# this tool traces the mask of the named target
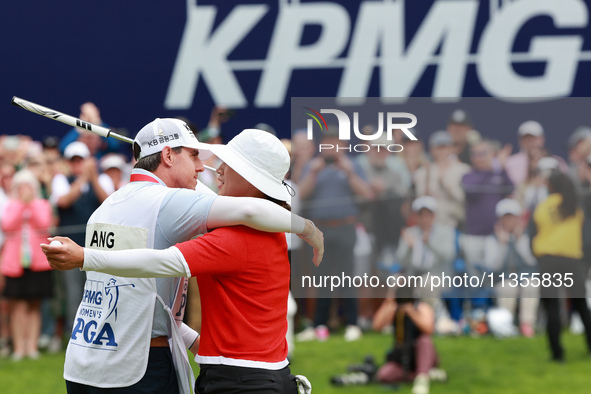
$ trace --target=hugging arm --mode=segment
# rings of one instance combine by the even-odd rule
[[[63,245],[55,246],[41,244],[42,249],[46,256],[52,268],[59,270],[68,270],[78,268],[89,271],[101,272],[124,277],[190,277],[191,273],[183,256],[175,246],[164,250],[144,249],[135,249],[115,251],[107,251],[84,248],[78,245],[67,237],[55,237],[51,239],[60,241]]]
[[[322,232],[316,228],[311,221],[290,212],[284,208],[270,201],[259,198],[247,197],[234,197],[218,196],[211,205],[207,220],[207,228],[211,229],[224,226],[243,225],[262,231],[273,232],[287,232],[294,233],[314,248],[313,262],[317,267],[320,263],[324,253],[324,241]]]

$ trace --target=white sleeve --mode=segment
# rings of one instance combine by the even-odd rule
[[[51,187],[52,193],[49,200],[52,205],[57,205],[57,201],[58,201],[60,197],[69,193],[71,187],[65,175],[61,174],[57,174],[52,178]]]
[[[184,323],[183,322],[179,328],[180,333],[184,344],[187,349],[190,349],[199,336],[199,333],[188,326]]]
[[[196,186],[195,191],[199,193],[218,195],[206,185],[203,182],[199,181]]]
[[[115,186],[110,176],[108,175],[103,173],[98,176],[98,181],[100,185],[107,195],[110,195],[115,192]]]
[[[508,251],[508,245],[503,243],[499,242],[495,236],[490,235],[486,237],[485,241],[484,250],[484,266],[489,269],[496,271],[503,269],[503,268]]]
[[[287,232],[300,234],[304,231],[305,225],[305,219],[270,201],[261,198],[245,197],[236,197],[218,196],[211,205],[207,220],[207,225],[208,229],[226,226],[237,225],[245,225],[260,231],[275,232]]]
[[[84,248],[84,258],[83,271],[95,271],[123,277],[152,277],[156,278],[171,277],[191,277],[191,273],[187,263],[179,249],[174,246],[164,250],[142,249],[135,249],[115,251],[108,251]]]

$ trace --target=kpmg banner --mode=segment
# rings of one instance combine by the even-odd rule
[[[155,117],[184,116],[204,128],[214,105],[234,109],[236,114],[223,128],[228,138],[242,129],[263,122],[272,125],[282,137],[290,136],[289,109],[290,97],[382,97],[383,105],[404,103],[409,97],[431,97],[439,102],[453,102],[462,97],[525,97],[537,102],[558,97],[591,95],[591,29],[589,25],[589,0],[505,0],[345,1],[184,1],[150,2],[135,0],[127,1],[59,1],[59,6],[43,1],[4,2],[1,51],[3,56],[0,113],[5,121],[1,133],[62,136],[68,130],[62,125],[36,118],[8,105],[13,94],[76,116],[83,101],[96,102],[109,126],[127,128],[132,134]]]

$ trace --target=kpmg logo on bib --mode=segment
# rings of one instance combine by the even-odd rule
[[[135,284],[117,284],[117,279],[111,278],[107,283],[100,281],[87,279],[82,300],[71,336],[71,343],[84,347],[99,348],[109,347],[112,348],[119,346],[116,341],[115,334],[110,322],[117,322],[118,314],[117,306],[122,292],[122,288],[134,288]]]

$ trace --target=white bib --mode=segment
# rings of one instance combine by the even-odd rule
[[[73,327],[74,327],[66,353],[64,378],[70,381],[103,388],[129,386],[138,382],[144,375],[147,367],[154,308],[157,297],[155,278],[125,278],[94,272],[88,272],[83,297]],[[89,220],[86,235],[86,247],[107,250],[153,248],[155,225],[162,201],[168,190],[165,186],[156,184],[146,187],[145,183],[132,183],[109,197],[95,212]]]

